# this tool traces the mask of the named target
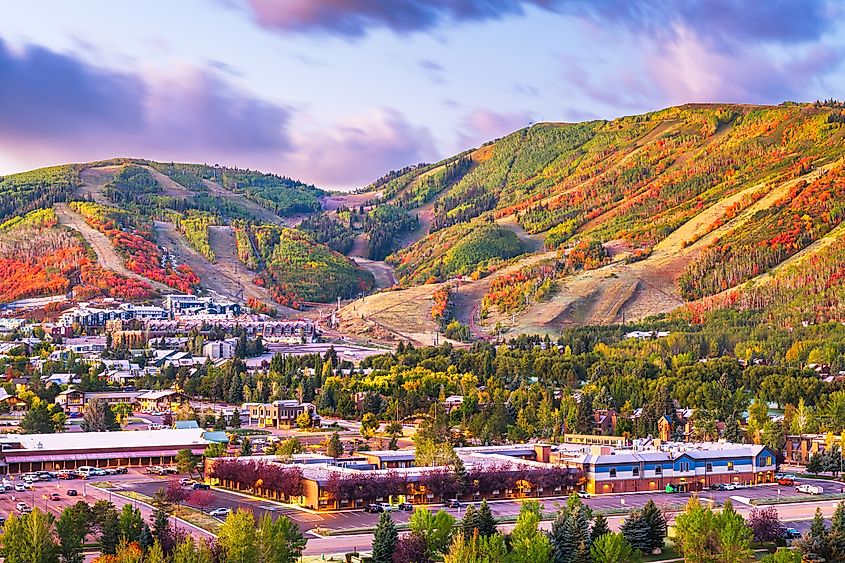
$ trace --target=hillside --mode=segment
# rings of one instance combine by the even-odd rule
[[[555,334],[567,326],[632,321],[681,308],[695,317],[725,307],[765,308],[769,316],[794,323],[829,317],[839,286],[840,244],[845,195],[845,115],[839,104],[787,104],[776,106],[693,104],[607,121],[537,124],[433,164],[417,164],[388,174],[353,194],[332,194],[284,176],[213,166],[126,159],[60,166],[0,178],[0,219],[57,204],[59,222],[78,231],[102,265],[120,275],[145,279],[156,290],[210,289],[222,294],[298,307],[367,295],[345,307],[342,315],[347,331],[426,342],[455,319],[466,327],[449,334],[489,338],[504,331]],[[802,301],[796,278],[809,266],[827,272],[825,289]],[[448,318],[432,319],[432,311],[442,307],[440,287],[449,287]]]

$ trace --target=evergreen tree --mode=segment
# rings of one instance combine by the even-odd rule
[[[119,526],[121,539],[129,543],[138,542],[144,527],[144,522],[140,510],[127,503],[123,507],[120,513],[118,522]]]
[[[337,432],[333,432],[327,444],[327,448],[326,453],[329,457],[337,458],[343,455],[344,451],[342,443]]]
[[[59,543],[58,554],[62,563],[80,563],[84,562],[83,548],[85,536],[91,532],[91,508],[84,502],[80,501],[64,510],[56,523],[56,535]]]
[[[751,558],[753,554],[750,545],[753,535],[751,528],[747,525],[743,517],[735,511],[730,500],[726,500],[723,509],[716,517],[716,523],[715,530],[719,545],[719,563],[741,563]]]
[[[595,429],[594,415],[591,395],[583,392],[578,403],[574,432],[578,434],[593,434]]]
[[[804,537],[794,543],[795,547],[802,553],[802,561],[806,563],[821,563],[829,560],[831,549],[830,549],[828,532],[820,508],[816,508],[816,512],[809,531]]]
[[[551,558],[554,563],[572,563],[577,556],[579,547],[582,542],[580,535],[580,530],[571,511],[567,508],[563,508],[557,515],[552,525],[550,534],[551,548]]]
[[[154,541],[150,527],[145,523],[139,538],[139,545],[145,550],[149,549],[155,543]]]
[[[470,538],[479,530],[479,513],[474,505],[469,505],[467,508],[461,521],[461,531],[465,537]]]
[[[490,508],[485,499],[483,499],[478,511],[478,532],[481,537],[490,537],[497,533],[497,522]]]
[[[602,536],[611,532],[606,517],[602,514],[597,514],[594,519],[593,524],[591,530],[591,539],[593,543],[598,538]]]
[[[398,539],[398,532],[388,512],[383,512],[380,517],[379,522],[375,530],[372,545],[372,563],[392,563]]]
[[[110,508],[102,513],[97,523],[100,531],[100,544],[102,553],[106,555],[114,555],[121,538],[121,532],[118,513],[114,508]]]
[[[648,552],[658,549],[663,549],[665,539],[667,532],[667,522],[665,516],[656,505],[651,498],[644,506],[641,512],[644,520],[648,523],[649,531],[649,541]]]
[[[240,452],[239,456],[251,456],[253,451],[252,446],[252,442],[248,437],[244,437],[241,445]]]
[[[845,502],[839,502],[831,519],[831,527],[828,536],[828,544],[830,552],[831,561],[845,561]]]
[[[620,531],[630,546],[634,549],[647,554],[651,552],[651,528],[649,523],[644,517],[642,511],[635,511],[628,516],[620,527]]]

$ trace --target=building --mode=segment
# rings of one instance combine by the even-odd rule
[[[163,390],[159,391],[148,391],[140,393],[137,397],[141,412],[166,412],[175,410],[188,401],[188,397],[180,392],[173,390]]]
[[[120,304],[118,307],[109,309],[92,307],[85,303],[79,305],[62,313],[59,318],[59,325],[66,326],[78,325],[85,328],[94,327],[104,327],[109,321],[154,320],[165,320],[169,318],[169,312],[161,307],[151,306],[144,306],[127,303]]]
[[[203,454],[209,442],[203,438],[203,429],[138,431],[8,435],[0,435],[0,473],[11,474],[45,470],[52,471],[77,468],[81,466],[105,467],[158,465],[174,463],[175,457],[180,450],[187,449],[196,455]]]
[[[231,317],[240,315],[241,311],[241,306],[237,303],[228,300],[224,300],[217,297],[201,297],[193,295],[181,294],[172,294],[166,296],[164,302],[164,308],[175,318],[195,316],[201,315]]]
[[[558,453],[558,458],[562,464],[581,469],[583,473],[587,492],[594,494],[666,490],[668,486],[675,491],[686,492],[703,490],[714,484],[756,484],[773,482],[777,466],[776,456],[767,446],[711,443],[686,448],[673,443],[663,446],[658,443],[654,449],[615,449],[609,446],[590,446],[589,451],[582,448],[562,448]]]
[[[836,444],[841,446],[841,436],[833,435],[828,436],[824,434],[802,434],[800,435],[787,435],[786,442],[784,448],[784,461],[791,464],[806,465],[813,455],[824,452],[828,448],[828,444]]]
[[[106,338],[99,336],[87,336],[83,337],[66,339],[62,347],[65,350],[80,355],[99,353],[105,351],[107,347]]]
[[[236,339],[228,339],[224,340],[220,340],[207,342],[203,345],[202,351],[204,357],[214,360],[223,359],[230,359],[234,357],[236,348]]]
[[[60,405],[66,413],[81,413],[89,401],[96,399],[104,400],[109,404],[113,405],[122,403],[134,405],[138,403],[138,396],[143,392],[139,391],[119,391],[97,392],[87,392],[74,389],[68,389],[59,393],[55,399],[55,403]]]
[[[314,425],[319,424],[319,417],[316,412],[315,406],[311,403],[301,403],[295,400],[281,400],[270,403],[246,403],[241,406],[248,412],[250,425],[254,419],[259,427],[290,428],[296,425],[296,419],[304,412],[308,412]]]

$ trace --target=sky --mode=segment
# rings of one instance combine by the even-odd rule
[[[0,18],[0,175],[58,163],[88,161],[122,156],[245,167],[287,175],[331,189],[362,187],[390,170],[420,162],[432,162],[538,121],[577,121],[614,118],[690,102],[728,102],[765,104],[844,97],[845,4],[823,0],[320,0],[127,0],[116,2],[86,0],[31,0],[5,3]]]

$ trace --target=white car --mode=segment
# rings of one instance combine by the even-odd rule
[[[582,490],[580,490],[576,493],[579,498],[590,498],[590,494],[586,491]]]
[[[820,486],[805,483],[797,486],[796,489],[797,492],[809,494],[814,495],[818,495],[823,493],[824,489]]]
[[[26,502],[18,502],[16,505],[16,509],[21,512],[23,512],[29,509],[29,507]]]
[[[218,508],[209,512],[209,516],[210,515],[217,518],[222,519],[229,515],[232,512],[230,508]]]
[[[25,492],[27,489],[24,483],[16,483],[13,489],[17,492]]]

